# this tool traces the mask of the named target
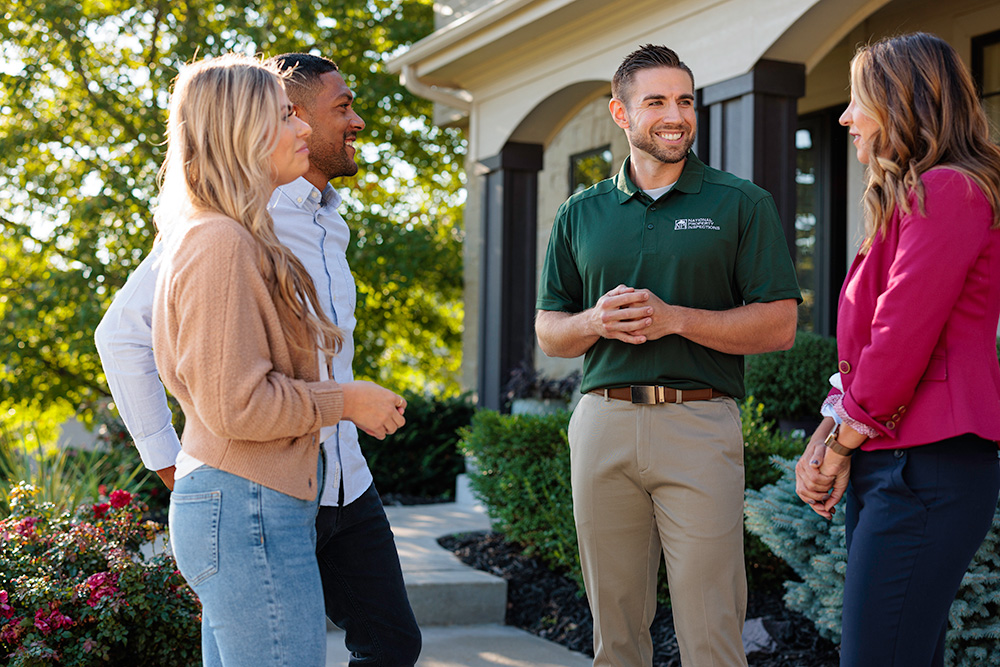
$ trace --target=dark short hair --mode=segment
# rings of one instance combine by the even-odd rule
[[[616,72],[612,80],[612,97],[627,103],[631,85],[635,75],[640,70],[663,67],[681,69],[689,75],[694,90],[694,75],[690,68],[680,60],[676,52],[666,46],[647,44],[626,56]]]
[[[318,84],[321,76],[329,72],[338,72],[340,67],[334,62],[324,57],[303,53],[286,53],[269,58],[266,62],[275,65],[284,76],[288,95],[293,104],[302,104],[304,100],[300,96],[299,92],[306,93]]]

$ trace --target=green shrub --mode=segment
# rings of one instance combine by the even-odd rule
[[[837,369],[837,352],[835,339],[808,332],[798,331],[793,347],[787,351],[747,356],[745,378],[747,393],[755,396],[765,406],[764,415],[768,420],[789,419],[794,420],[818,415],[820,406],[829,392],[829,378]]]
[[[554,415],[503,415],[485,410],[476,413],[469,428],[462,431],[464,451],[476,459],[480,473],[469,478],[474,492],[484,502],[497,530],[505,534],[506,538],[523,546],[526,554],[536,556],[552,567],[581,582],[577,537],[572,512],[572,495],[570,483],[570,455],[566,430],[570,414],[565,412]],[[762,407],[750,397],[742,406],[747,486],[756,488],[774,481],[778,474],[768,462],[773,455],[797,455],[804,445],[779,433],[762,416]],[[745,535],[748,579],[754,587],[775,587],[789,575],[788,567],[755,537]],[[659,598],[667,599],[667,585],[661,567]]]
[[[788,581],[784,598],[787,606],[811,619],[821,635],[835,642],[840,640],[842,598],[847,556],[843,510],[836,512],[833,521],[827,521],[811,510],[795,493],[795,461],[776,458],[775,462],[783,473],[777,482],[758,491],[747,491],[746,528],[761,539],[795,571],[801,581]],[[946,639],[946,664],[952,666],[1000,665],[1000,524],[1000,503],[998,503],[991,530],[967,571],[949,615],[949,628]]]
[[[456,476],[464,471],[464,460],[458,448],[459,429],[468,425],[475,409],[467,396],[444,398],[433,398],[416,394],[406,394],[407,406],[405,412],[406,424],[402,429],[380,441],[360,431],[359,439],[379,492],[383,494],[401,494],[414,496],[451,498],[454,493]]]
[[[142,521],[143,506],[124,490],[114,490],[105,502],[81,505],[73,512],[58,513],[54,505],[38,501],[39,489],[22,483],[11,490],[11,515],[0,522],[0,652],[12,667],[33,667],[56,663],[70,667],[105,665],[112,667],[186,667],[200,664],[200,607],[196,597],[178,573],[172,557],[163,553],[146,561],[138,550],[139,543],[152,538],[155,524]]]
[[[747,490],[755,490],[778,481],[782,472],[772,464],[772,457],[797,457],[803,450],[805,445],[803,441],[783,434],[764,416],[765,408],[754,396],[748,396],[740,407],[744,447],[744,463]],[[757,535],[745,530],[744,539],[744,551],[748,585],[757,590],[777,590],[792,572],[787,564],[767,547]]]
[[[474,492],[484,503],[496,529],[504,534],[507,539],[523,546],[527,555],[538,557],[552,567],[581,582],[570,482],[570,457],[566,432],[570,416],[569,411],[548,415],[503,415],[487,409],[476,412],[469,427],[462,430],[462,447],[466,454],[475,458],[479,473],[470,476],[470,483]]]
[[[52,503],[57,511],[69,511],[82,503],[97,500],[102,488],[120,488],[138,496],[144,503],[167,495],[166,490],[155,476],[144,468],[134,449],[84,450],[73,448],[44,450],[41,446],[30,448],[22,434],[2,431],[0,435],[0,518],[10,513],[9,493],[20,480],[29,483],[37,490],[38,502]]]

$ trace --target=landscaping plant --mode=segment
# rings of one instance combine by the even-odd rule
[[[794,570],[800,581],[788,581],[784,598],[787,606],[811,619],[821,635],[839,643],[842,599],[847,557],[843,511],[836,512],[832,521],[825,520],[810,509],[795,493],[794,459],[774,458],[781,475],[777,482],[757,491],[747,490],[746,528],[764,542]],[[998,504],[991,529],[963,579],[957,597],[950,610],[944,663],[951,667],[1000,666],[1000,504]]]
[[[0,522],[0,655],[11,667],[29,667],[54,664],[76,667],[103,665],[115,667],[186,667],[200,664],[200,605],[168,554],[161,554],[145,560],[138,545],[152,539],[158,525],[141,519],[145,508],[126,490],[116,489],[96,503],[82,504],[73,511],[60,511],[51,503],[39,501],[39,488],[21,482],[9,493],[11,514]]]

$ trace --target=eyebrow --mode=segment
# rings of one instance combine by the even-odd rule
[[[653,100],[666,100],[669,96],[661,94],[648,94],[639,101],[642,102]],[[677,99],[682,100],[695,100],[694,95],[685,93],[678,96],[677,95]]]

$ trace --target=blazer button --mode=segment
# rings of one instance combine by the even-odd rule
[[[901,414],[905,414],[906,410],[907,412],[907,407],[905,406],[900,406],[898,409],[898,413]]]
[[[901,415],[897,412],[898,413],[893,414],[891,418],[892,421],[895,422],[899,420]]]
[[[896,425],[894,421],[887,421],[885,425],[887,429],[892,430],[894,430]]]
[[[844,374],[848,374],[851,369],[850,363],[845,360],[840,360],[838,367],[840,372]]]

